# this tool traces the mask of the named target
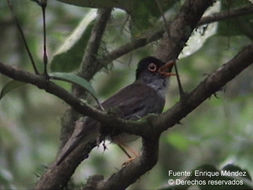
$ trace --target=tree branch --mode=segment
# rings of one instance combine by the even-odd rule
[[[84,56],[81,63],[80,74],[82,76],[88,80],[91,78],[90,72],[91,73],[93,73],[97,68],[97,64],[96,59],[97,61],[97,55],[100,45],[104,31],[105,31],[106,25],[110,17],[112,9],[110,8],[106,9],[99,9],[98,12],[97,21],[94,26],[90,37],[88,43],[87,47],[85,50]]]
[[[138,39],[132,42],[130,42],[114,50],[107,55],[101,59],[98,60],[99,63],[101,63],[100,66],[97,71],[99,70],[106,65],[111,63],[114,60],[128,53],[146,45],[157,40],[158,40],[163,37],[164,31],[162,27],[161,28],[154,32],[150,35],[149,32]],[[215,13],[212,15],[203,17],[199,22],[197,25],[198,26],[222,20],[228,19],[232,17],[241,16],[253,13],[253,9],[251,5],[246,7],[240,8],[228,11],[224,11],[219,13]],[[169,22],[169,28],[171,24]]]

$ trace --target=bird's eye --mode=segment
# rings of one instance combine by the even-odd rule
[[[148,66],[148,70],[152,72],[155,72],[157,70],[157,66],[153,63],[150,63]]]

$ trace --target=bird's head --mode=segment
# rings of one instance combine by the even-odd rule
[[[154,57],[145,57],[147,58],[143,58],[138,64],[138,66],[136,72],[136,80],[140,79],[140,77],[146,77],[155,78],[159,77],[160,78],[164,78],[164,79],[170,76],[172,76],[174,75],[171,71],[175,62],[174,61],[170,61],[166,63],[165,63],[158,59]]]

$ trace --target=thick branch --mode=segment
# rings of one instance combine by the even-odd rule
[[[97,68],[97,64],[96,59],[102,38],[104,32],[112,10],[113,9],[109,8],[107,9],[99,9],[98,12],[97,20],[94,27],[93,28],[91,35],[89,39],[87,47],[85,50],[84,56],[82,62],[81,61],[80,75],[89,80],[91,78],[90,73],[93,73]]]

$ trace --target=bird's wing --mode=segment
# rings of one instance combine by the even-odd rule
[[[125,119],[137,119],[146,115],[150,113],[161,113],[165,103],[165,100],[152,88],[142,83],[136,82],[135,82],[130,85],[124,88],[114,95],[102,103],[103,106],[107,111],[111,109],[116,112],[119,116]]]

